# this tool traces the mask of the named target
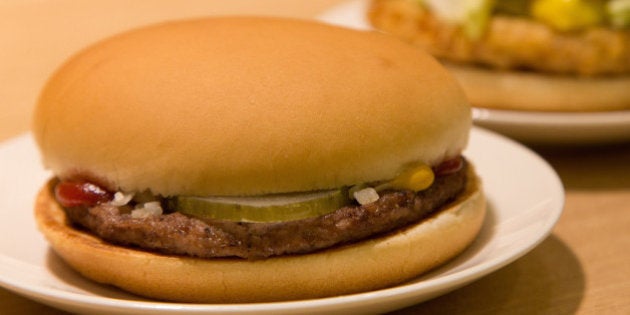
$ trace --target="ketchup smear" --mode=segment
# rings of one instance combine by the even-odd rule
[[[98,204],[112,200],[114,194],[99,186],[89,182],[81,181],[62,181],[57,184],[54,190],[57,201],[64,207],[90,206],[94,206]]]
[[[446,160],[437,166],[433,168],[435,175],[440,176],[448,175],[456,172],[462,169],[463,165],[464,165],[464,161],[462,156],[459,156],[454,158]]]

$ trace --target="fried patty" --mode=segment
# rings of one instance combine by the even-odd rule
[[[525,17],[502,15],[493,16],[484,35],[478,39],[474,40],[467,38],[461,28],[456,25],[439,20],[415,1],[409,0],[374,0],[368,14],[369,21],[376,28],[399,37],[426,50],[438,58],[453,62],[470,63],[501,69],[529,70],[559,74],[573,74],[585,76],[605,76],[630,74],[630,30],[614,29],[602,27],[593,28],[578,32],[558,32],[541,23]]]
[[[279,255],[308,253],[338,245],[351,243],[397,230],[427,217],[456,198],[457,195],[465,189],[467,169],[467,162],[463,167],[455,173],[437,177],[431,187],[423,191],[415,193],[411,191],[385,191],[377,202],[365,205],[352,204],[320,217],[284,222],[254,223],[201,219],[174,212],[146,218],[132,218],[130,214],[124,213],[117,207],[106,204],[98,205],[90,208],[82,207],[72,207],[65,210],[71,222],[112,243],[131,246],[167,254],[185,255],[205,258],[226,257],[237,257],[249,259],[257,259]]]

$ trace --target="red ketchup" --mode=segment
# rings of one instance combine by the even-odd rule
[[[89,182],[83,181],[62,181],[57,184],[54,190],[57,201],[64,207],[69,207],[86,206],[88,207],[112,200],[114,194],[99,186]]]
[[[446,160],[437,166],[433,169],[435,175],[438,176],[442,176],[451,174],[456,172],[462,169],[464,162],[462,157],[460,156],[454,158]]]

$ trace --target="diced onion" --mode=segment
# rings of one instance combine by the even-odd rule
[[[371,187],[369,187],[353,192],[353,196],[357,201],[359,204],[364,205],[377,201],[380,197],[378,193],[375,189]]]
[[[125,194],[121,192],[115,192],[113,200],[109,201],[112,206],[123,206],[127,204],[131,201],[134,196],[134,193],[126,194]]]
[[[132,209],[131,216],[133,218],[148,218],[148,217],[161,215],[163,211],[161,207],[160,202],[156,201],[151,201],[153,202],[149,202],[145,203],[133,210]]]

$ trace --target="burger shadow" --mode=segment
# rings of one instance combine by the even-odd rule
[[[425,274],[413,281],[422,281],[429,280],[436,277],[441,277],[450,274],[456,273],[469,268],[472,265],[479,263],[479,259],[483,259],[483,251],[486,250],[487,244],[493,239],[496,234],[494,228],[497,224],[498,221],[495,214],[494,208],[490,200],[488,201],[486,214],[480,230],[474,241],[461,253],[444,265],[436,268]]]
[[[92,295],[104,298],[106,298],[135,301],[147,301],[146,299],[125,292],[115,287],[94,282],[84,277],[73,269],[67,264],[50,248],[47,253],[46,262],[48,270],[57,277],[59,281],[64,283],[69,287],[73,293]],[[68,289],[64,288],[63,291],[69,291]]]
[[[514,262],[479,280],[450,293],[414,306],[391,313],[396,315],[417,314],[575,314],[583,298],[585,287],[585,279],[583,269],[579,260],[569,247],[558,237],[552,234],[532,251]]]
[[[625,190],[630,189],[630,176],[622,174],[630,174],[630,142],[628,143],[608,144],[585,146],[564,146],[560,147],[540,146],[532,146],[530,147],[543,157],[557,172],[567,190]]]

